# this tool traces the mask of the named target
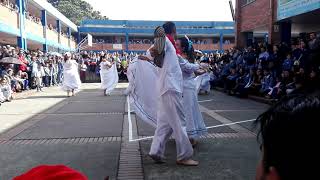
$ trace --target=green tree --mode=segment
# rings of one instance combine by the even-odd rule
[[[104,16],[102,16],[100,12],[93,9],[93,7],[88,3],[82,0],[48,0],[48,2],[52,4],[55,7],[63,14],[73,22],[78,25],[80,25],[81,21],[85,19],[109,19]]]

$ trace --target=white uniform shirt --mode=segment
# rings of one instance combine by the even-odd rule
[[[175,48],[168,38],[166,38],[165,51],[165,55],[164,59],[163,66],[162,68],[159,68],[159,76],[158,85],[160,92],[160,96],[170,90],[171,91],[182,93],[183,81],[182,72],[179,63]]]

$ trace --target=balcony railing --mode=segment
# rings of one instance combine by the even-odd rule
[[[18,14],[15,9],[13,9],[0,3],[0,21],[2,22],[6,22],[4,23],[12,27],[19,29],[18,20]]]
[[[61,44],[66,47],[69,47],[69,40],[66,36],[62,35],[60,37],[60,44]]]
[[[105,50],[125,50],[125,44],[122,44],[122,48],[123,49],[119,48],[119,44],[100,43],[94,43],[92,47],[89,47],[84,50],[96,50],[100,51]],[[205,51],[212,51],[221,49],[219,44],[194,44],[194,49]],[[129,44],[128,47],[129,49],[127,50],[132,51],[145,51],[150,48],[151,44]],[[223,44],[223,48],[224,50],[229,49],[234,47],[234,44]]]
[[[70,48],[74,48],[75,50],[77,43],[76,45],[76,41],[71,39],[70,42]]]
[[[58,33],[56,31],[52,30],[51,31],[48,27],[46,30],[47,39],[54,42],[58,42]]]
[[[100,50],[98,51],[107,50],[115,50],[119,51],[121,50],[125,50],[126,47],[125,44],[117,44],[101,43],[94,43],[92,47],[89,47],[84,50]]]
[[[210,51],[219,49],[219,44],[193,44],[194,49],[201,50]]]
[[[229,49],[234,48],[235,45],[233,44],[224,44],[223,47],[224,50],[228,50]]]
[[[40,37],[44,37],[43,32],[43,26],[40,24],[33,21],[29,19],[26,19],[25,22],[25,27],[27,32],[31,33]]]
[[[145,51],[149,49],[151,45],[152,44],[129,44],[129,50],[134,51],[138,50],[139,51]]]

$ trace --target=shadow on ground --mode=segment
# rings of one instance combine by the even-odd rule
[[[80,137],[84,138],[89,137],[120,137],[122,129],[123,117],[125,98],[116,94],[116,97],[108,96],[103,96],[100,90],[87,88],[80,92],[74,97],[67,98],[55,105],[50,107],[13,128],[0,135],[0,139],[7,138],[10,142],[15,141],[19,142],[31,140],[43,141],[55,138],[69,139],[70,138]],[[109,175],[111,180],[116,178],[120,151],[120,141],[95,142],[83,143],[79,141],[72,144],[56,143],[21,144],[9,143],[0,145],[0,179],[7,180],[19,175],[36,166],[43,164],[64,164],[83,173],[91,180],[100,180]],[[66,98],[63,96],[44,96],[33,96],[26,99],[41,99]],[[96,99],[100,100],[96,103],[92,103]]]

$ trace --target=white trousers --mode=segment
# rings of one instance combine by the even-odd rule
[[[166,143],[172,134],[173,134],[176,142],[177,160],[183,160],[190,159],[193,154],[193,149],[191,144],[186,134],[183,130],[181,122],[185,117],[183,112],[182,101],[182,94],[174,91],[168,91],[159,98],[159,103],[157,117],[157,125],[154,137],[152,143],[149,155],[156,155],[162,158],[164,158],[165,149]]]

